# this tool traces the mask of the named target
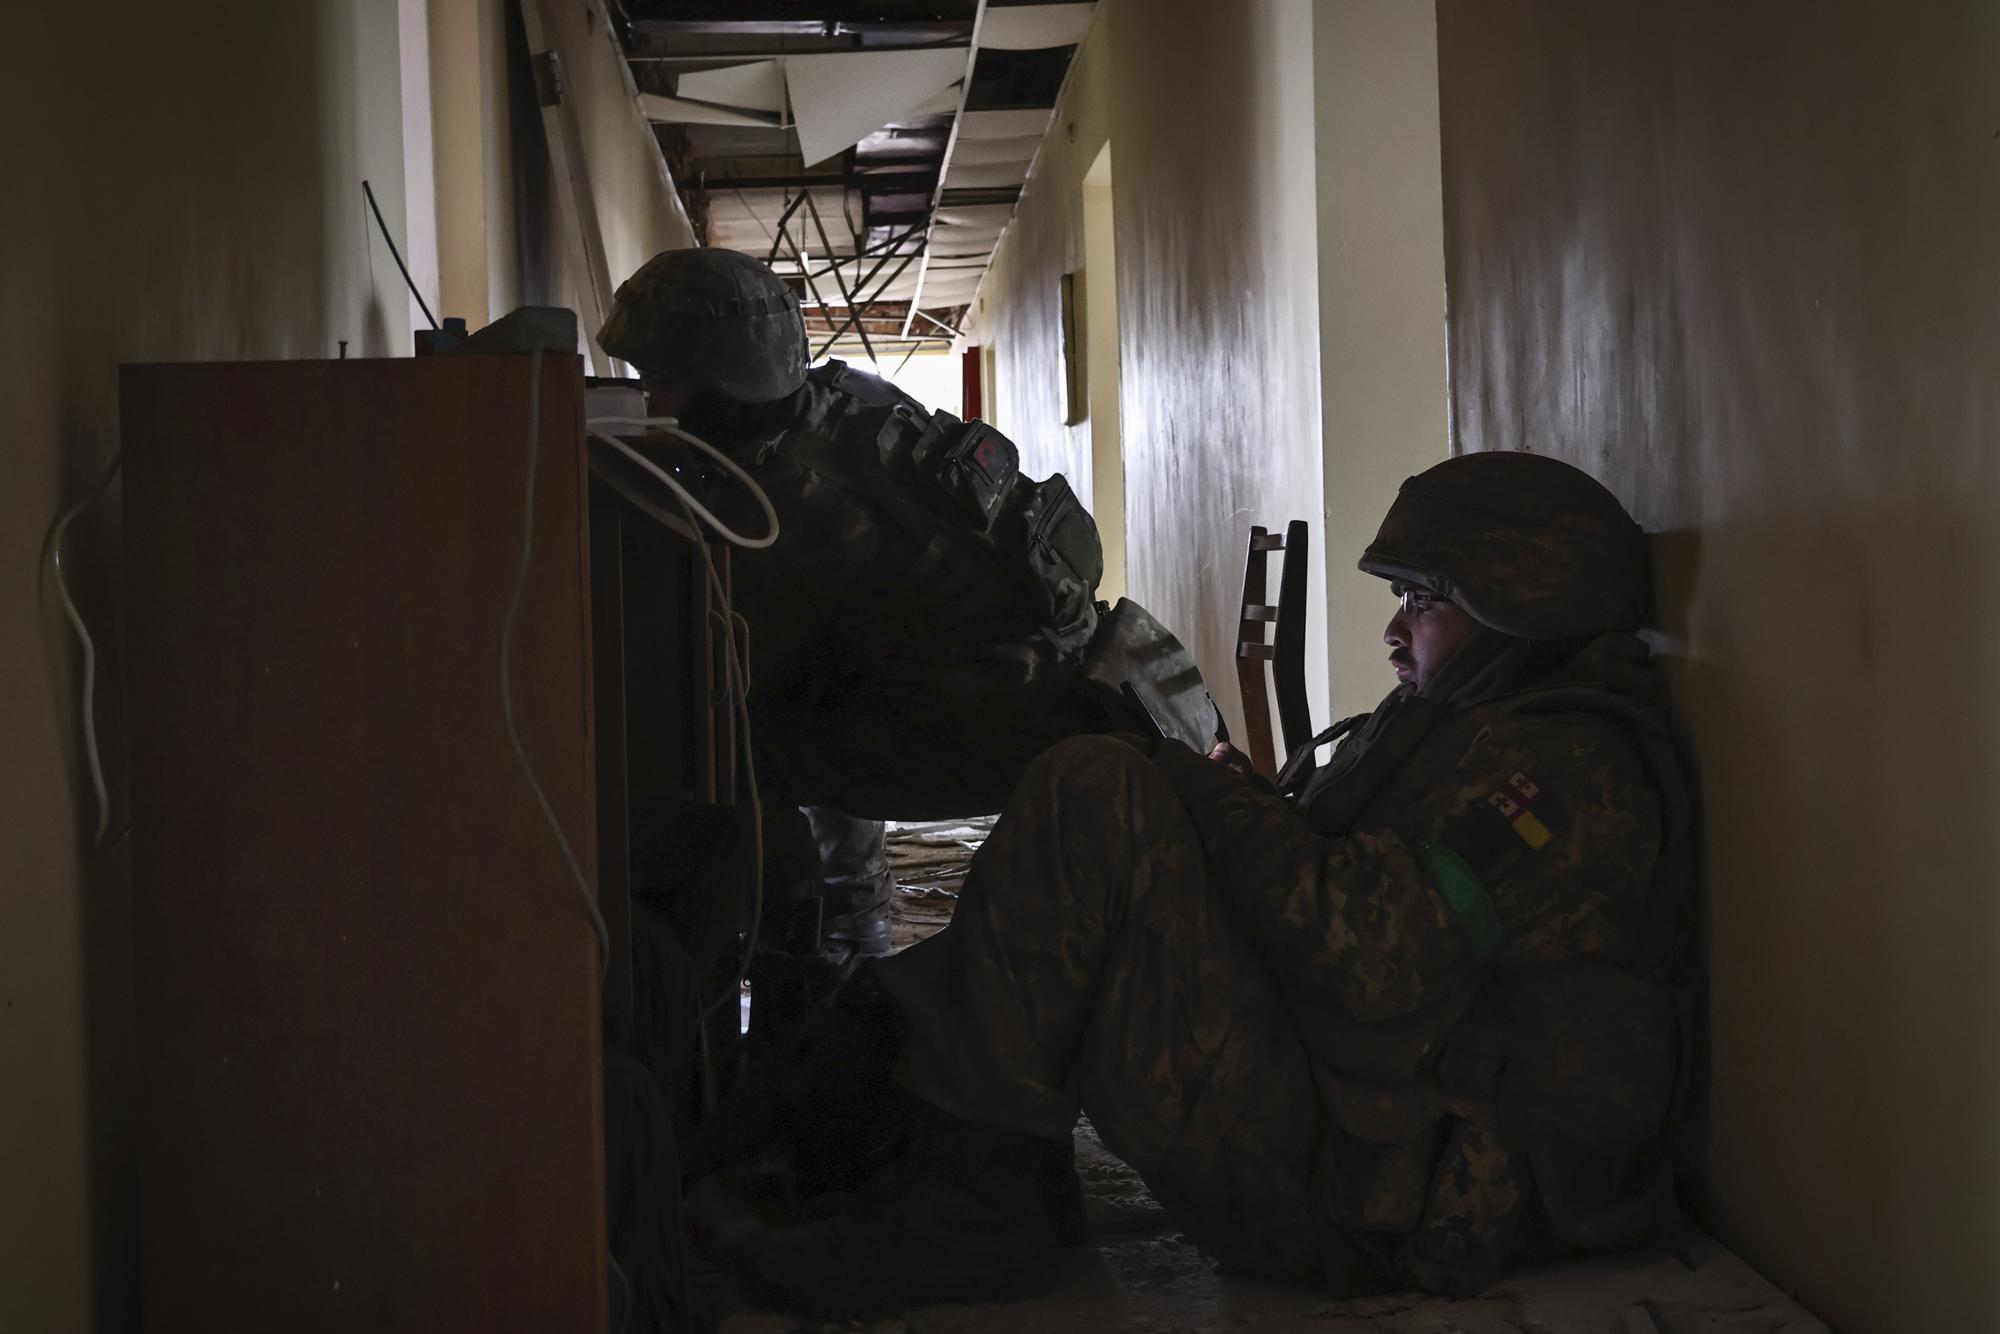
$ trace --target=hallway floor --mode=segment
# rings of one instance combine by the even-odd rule
[[[721,1324],[721,1334],[1219,1334],[1604,1334],[1827,1334],[1827,1327],[1713,1239],[1696,1234],[1693,1269],[1664,1254],[1575,1259],[1521,1270],[1478,1298],[1458,1302],[1404,1294],[1337,1302],[1311,1290],[1224,1272],[1173,1228],[1136,1174],[1105,1150],[1086,1121],[1077,1129],[1077,1163],[1090,1220],[1089,1241],[1059,1257],[1040,1292],[1009,1303],[926,1307],[874,1322],[821,1322],[752,1307],[739,1295]],[[889,860],[899,882],[894,936],[899,947],[928,935],[947,921],[964,871],[990,820],[891,827]]]

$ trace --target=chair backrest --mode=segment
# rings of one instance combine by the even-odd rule
[[[1307,523],[1293,519],[1282,536],[1253,525],[1248,540],[1236,652],[1236,666],[1247,735],[1245,743],[1254,768],[1267,776],[1276,776],[1280,761],[1273,738],[1270,697],[1274,683],[1285,757],[1309,740],[1312,734],[1304,671],[1304,639],[1309,543]],[[1277,602],[1268,601],[1268,552],[1283,552]],[[1273,626],[1272,638],[1265,640],[1264,626]]]

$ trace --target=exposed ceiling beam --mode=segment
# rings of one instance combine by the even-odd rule
[[[1054,108],[968,113],[969,108],[1043,97],[1059,60],[1065,83],[1077,49],[1019,50],[1002,39],[992,52],[981,52],[980,37],[1005,25],[995,16],[1017,0],[610,0],[627,21],[608,25],[641,89],[672,97],[689,72],[773,57],[949,48],[965,62],[955,90],[937,114],[892,121],[840,156],[808,173],[789,127],[661,126],[655,136],[684,156],[682,190],[716,212],[714,241],[760,252],[802,292],[816,344],[872,343],[869,353],[957,334],[969,312],[968,289],[975,293],[1023,190],[1014,175],[1024,157],[1029,174],[1045,147]],[[995,117],[1036,117],[1015,134],[1007,171],[963,169],[950,189],[950,162],[979,148],[997,150]],[[966,209],[946,227],[939,214]],[[879,300],[892,289],[907,300]]]
[[[729,16],[725,15],[711,18],[665,19],[652,18],[632,20],[631,27],[635,33],[651,38],[725,36],[754,37],[807,38],[879,37],[947,44],[963,41],[971,28],[962,22],[942,21],[746,18]]]
[[[862,334],[862,341],[873,361],[874,354],[866,335],[868,313],[879,301],[881,294],[897,281],[912,259],[922,253],[920,249],[904,257],[897,267],[877,288],[874,299],[866,299],[862,305],[851,309],[848,319]],[[857,287],[857,291],[865,289],[868,283],[873,281],[891,255],[885,253]],[[822,357],[846,329],[845,325],[837,329],[817,354]],[[888,321],[900,336],[904,321],[891,314]],[[917,229],[913,226],[904,235],[903,240],[913,236]]]
[[[927,312],[917,308],[914,302],[912,302],[912,313],[915,317],[923,319],[954,338],[960,336],[960,330],[938,319]]]
[[[852,176],[821,174],[787,174],[768,176],[727,176],[705,169],[703,184],[710,189],[834,189],[855,188],[884,193],[928,193],[936,184],[937,174],[931,171],[912,173],[863,173]]]
[[[995,205],[1013,205],[1021,195],[1023,187],[1016,185],[1007,186],[945,189],[940,194],[937,206],[947,209]]]
[[[810,191],[806,195],[807,209],[820,240],[823,254],[832,254],[834,250]],[[855,291],[848,288],[838,265],[832,267],[831,272],[835,285],[845,303],[852,311],[856,306]],[[864,320],[856,326],[871,362],[879,362],[869,338]],[[859,238],[849,238],[853,249],[859,250]],[[864,315],[868,304],[864,301],[859,308]],[[812,276],[809,272],[807,276],[809,282]],[[878,268],[885,261],[878,261]]]

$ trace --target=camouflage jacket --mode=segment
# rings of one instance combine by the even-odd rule
[[[781,537],[770,553],[738,553],[750,600],[787,611],[766,634],[764,649],[775,660],[789,657],[802,620],[838,625],[848,639],[940,661],[1029,639],[1048,642],[1072,659],[1096,629],[1095,587],[1103,566],[1095,525],[1059,473],[1042,483],[1021,475],[1014,444],[989,426],[928,410],[888,382],[835,361],[816,368],[797,393],[764,411],[733,451],[765,489],[780,517]]]
[[[1620,1248],[1649,1235],[1672,1199],[1660,1138],[1676,1089],[1684,1027],[1676,994],[1692,880],[1686,793],[1666,726],[1664,684],[1635,639],[1607,635],[1553,678],[1436,715],[1421,739],[1338,831],[1315,826],[1312,815],[1213,764],[1163,748],[1157,758],[1197,825],[1215,877],[1283,991],[1302,1042],[1312,1056],[1328,1122],[1315,1181],[1329,1224],[1361,1242],[1393,1276],[1436,1290],[1465,1293],[1488,1285],[1511,1259],[1576,1247]]]
[[[924,818],[995,810],[1032,756],[1063,737],[1102,726],[1079,696],[1081,650],[1096,626],[1094,567],[1065,585],[1061,608],[1036,570],[1038,520],[1069,519],[1068,533],[1096,553],[1095,527],[1073,497],[1058,517],[1046,500],[1068,495],[1067,483],[1020,478],[1005,436],[925,410],[886,381],[830,363],[792,394],[715,437],[766,493],[779,519],[780,535],[771,548],[732,550],[733,604],[749,628],[750,702],[760,749],[799,800],[873,816]],[[761,522],[740,486],[718,484],[711,500],[725,516],[749,532]],[[978,469],[982,446],[994,477]]]

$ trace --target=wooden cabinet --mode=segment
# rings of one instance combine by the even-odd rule
[[[601,768],[595,733],[589,498],[580,365],[573,355],[127,367],[122,381],[143,1127],[143,1287],[147,1330],[583,1331],[604,1328],[607,1307],[598,943],[582,898],[509,740],[501,696],[502,633],[528,533],[533,535],[512,641],[513,712],[521,742],[587,878],[624,850],[599,847],[598,783],[623,763]]]

